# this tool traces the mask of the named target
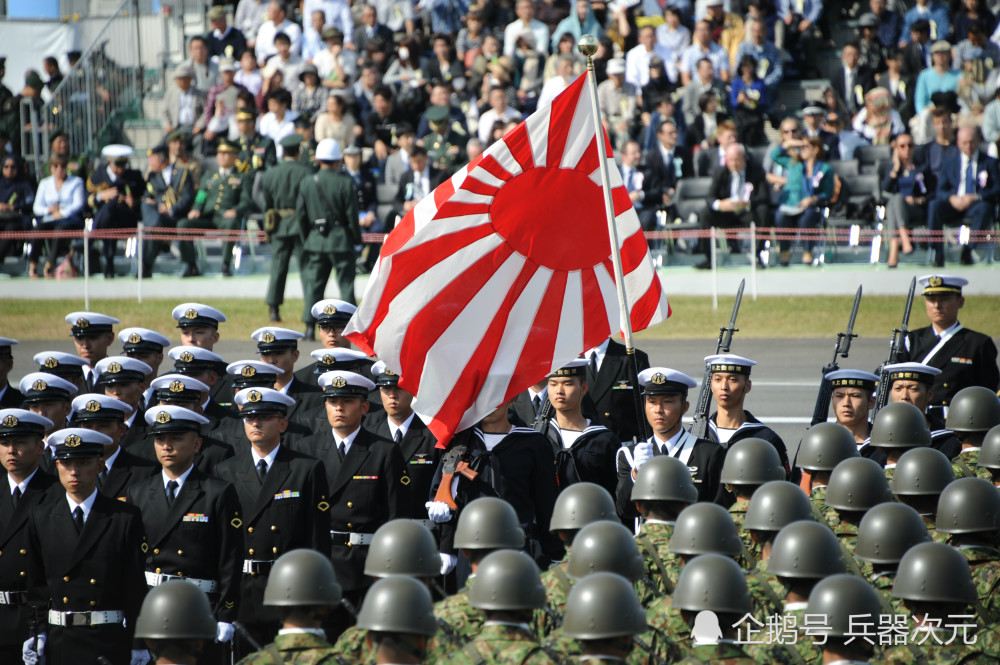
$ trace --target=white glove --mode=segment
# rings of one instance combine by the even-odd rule
[[[448,522],[451,518],[451,510],[449,506],[443,502],[437,501],[430,501],[425,503],[425,507],[427,508],[429,518],[436,523],[443,523]]]
[[[145,649],[132,649],[131,654],[130,665],[146,665],[151,659],[149,652]]]
[[[637,473],[641,467],[653,457],[653,444],[647,441],[645,441],[635,445],[633,452],[633,468]]]
[[[44,648],[46,641],[46,633],[42,632],[36,637],[32,637],[24,642],[22,648],[22,654],[24,665],[44,665],[45,661],[44,652]]]
[[[231,623],[223,622],[217,622],[217,633],[215,641],[219,643],[227,643],[231,641],[235,631],[233,626]]]
[[[458,560],[456,556],[445,553],[439,553],[441,561],[441,575],[446,575],[452,571],[456,567]]]

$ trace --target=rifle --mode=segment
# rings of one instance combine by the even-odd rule
[[[706,364],[694,416],[694,421],[689,431],[697,438],[703,438],[707,437],[711,395],[711,385],[712,375],[709,365]],[[745,278],[740,283],[728,326],[721,328],[715,354],[721,354],[730,352],[733,334],[739,330],[735,327],[745,286]]]
[[[263,648],[258,641],[254,638],[246,627],[240,621],[233,621],[232,624],[236,632],[240,634],[249,644],[254,651],[261,651]]]
[[[888,358],[880,367],[878,372],[879,378],[875,399],[875,403],[870,417],[873,423],[878,411],[888,403],[889,391],[888,373],[886,367],[899,361],[899,357],[908,331],[908,324],[914,297],[916,285],[915,276],[911,281],[900,327],[893,330]]]
[[[554,408],[548,397],[547,388],[543,393],[541,399],[541,406],[533,422],[532,427],[542,435],[547,436],[550,421]]]
[[[827,421],[832,388],[831,384],[826,378],[828,373],[839,370],[838,356],[845,359],[848,357],[852,339],[858,336],[853,331],[862,295],[862,286],[858,286],[847,327],[846,332],[838,332],[832,361],[822,368],[821,384],[818,392],[810,426]]]

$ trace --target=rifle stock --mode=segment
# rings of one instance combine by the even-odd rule
[[[706,438],[708,430],[708,423],[711,400],[711,381],[712,377],[710,367],[706,364],[696,406],[693,423],[689,432],[697,438]],[[715,354],[729,353],[731,347],[733,335],[739,329],[735,327],[745,286],[745,278],[739,286],[728,326],[721,328]]]
[[[236,632],[240,634],[249,644],[254,651],[259,651],[263,649],[262,645],[254,638],[246,627],[240,621],[233,621],[232,624]]]
[[[862,295],[862,286],[859,286],[856,293],[846,332],[838,332],[832,360],[822,368],[821,382],[811,420],[811,426],[827,421],[832,390],[832,386],[826,378],[828,374],[839,369],[838,357],[848,358],[852,339],[858,336],[853,331]]]
[[[875,403],[870,416],[873,423],[878,411],[888,403],[889,391],[887,366],[899,362],[900,355],[908,332],[908,324],[916,288],[916,278],[914,277],[911,281],[900,327],[893,330],[888,358],[880,367],[878,372],[879,380],[875,398]]]

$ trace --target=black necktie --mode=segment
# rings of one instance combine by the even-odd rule
[[[346,455],[346,446],[342,441],[337,447],[339,457],[342,462]]]
[[[263,459],[258,461],[256,466],[258,477],[261,484],[263,484],[268,470],[267,462]]]
[[[84,513],[82,507],[79,506],[74,509],[73,513],[75,526],[78,533],[82,532],[84,525]]]
[[[166,485],[166,496],[168,507],[172,506],[176,496],[178,485],[177,481],[171,479]],[[265,471],[266,474],[266,468]]]
[[[399,444],[402,442],[402,433],[400,429],[397,429],[394,435],[393,439],[394,443]]]
[[[595,377],[598,373],[597,357],[597,353],[595,350],[590,356],[589,363],[590,369]]]
[[[12,494],[12,503],[14,508],[16,509],[20,501],[22,494],[20,487],[16,486]]]
[[[532,398],[532,402],[535,415],[539,414],[541,407],[541,400],[540,395],[536,395]]]

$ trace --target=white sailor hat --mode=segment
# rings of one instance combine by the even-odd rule
[[[830,383],[833,388],[844,387],[859,387],[871,391],[875,390],[878,380],[878,375],[867,371],[852,369],[841,369],[826,374],[826,378]]]
[[[0,356],[11,356],[11,346],[19,344],[19,341],[15,339],[3,337],[0,337]]]
[[[109,356],[99,361],[94,367],[94,373],[96,377],[95,385],[111,383],[134,382],[144,381],[153,371],[149,365],[137,359],[126,356]]]
[[[312,306],[311,311],[312,315],[320,325],[341,323],[346,324],[354,314],[357,308],[355,305],[336,299],[325,299],[317,302]]]
[[[19,390],[24,396],[23,402],[27,404],[37,402],[61,399],[70,400],[78,391],[77,385],[55,375],[43,372],[32,372],[22,378],[19,384]]]
[[[251,333],[251,337],[258,343],[258,353],[263,353],[278,352],[296,349],[298,340],[304,337],[303,333],[289,329],[278,327],[266,326],[258,329]]]
[[[45,431],[53,426],[52,421],[45,417],[25,409],[16,408],[0,409],[0,436],[10,436],[28,434],[43,435]]]
[[[145,412],[144,419],[148,426],[148,431],[153,434],[164,432],[199,431],[200,426],[210,422],[208,418],[192,410],[178,406],[171,405],[152,406]]]
[[[638,381],[643,390],[643,395],[664,394],[679,394],[686,395],[689,389],[697,386],[697,382],[689,376],[674,369],[663,367],[652,367],[641,371],[638,375]]]
[[[244,360],[229,364],[226,369],[228,374],[233,376],[232,385],[238,390],[251,387],[272,387],[279,375],[286,373],[283,369],[257,360]]]
[[[740,356],[732,354],[718,354],[708,356],[704,358],[705,363],[709,365],[711,373],[720,372],[738,374],[749,376],[753,366],[757,365],[756,361]]]
[[[72,402],[72,409],[73,413],[72,420],[74,424],[80,422],[98,420],[102,421],[113,420],[123,421],[133,408],[128,404],[112,397],[96,393],[89,393],[76,396]]]
[[[585,379],[589,365],[588,359],[583,358],[576,358],[560,368],[553,371],[546,376],[549,378],[560,378],[579,377]]]
[[[70,337],[80,337],[104,334],[112,331],[112,326],[120,322],[117,318],[94,312],[80,311],[69,313],[64,320],[72,325]]]
[[[169,373],[156,378],[149,384],[154,393],[154,400],[159,401],[165,401],[178,400],[188,402],[192,401],[201,402],[202,394],[211,390],[208,385],[194,378],[177,373]]]
[[[936,376],[942,373],[941,369],[920,363],[914,362],[905,362],[886,365],[884,369],[888,376],[888,381],[890,386],[897,380],[906,380],[915,381],[929,385],[933,385]]]
[[[271,388],[256,387],[240,390],[235,396],[234,402],[241,408],[240,413],[241,417],[246,417],[253,414],[264,413],[276,413],[282,415],[286,414],[288,409],[295,404],[295,399],[282,392]]]
[[[375,388],[375,384],[370,380],[358,374],[341,370],[334,370],[322,374],[318,380],[319,386],[324,389],[325,397],[359,397],[366,398],[369,392]]]
[[[193,326],[205,326],[214,328],[218,328],[218,324],[227,320],[225,315],[217,309],[204,304],[193,302],[188,302],[176,306],[172,311],[172,316],[177,322],[177,327],[181,328]]]
[[[321,374],[335,370],[342,370],[352,372],[356,372],[371,360],[365,353],[354,349],[338,348],[324,348],[312,351],[310,355],[317,360],[315,374]]]
[[[175,346],[168,351],[168,357],[175,361],[175,372],[183,374],[188,373],[198,373],[208,370],[215,371],[221,375],[226,364],[222,357],[208,349],[192,346]]]
[[[161,353],[165,347],[170,346],[171,342],[168,338],[161,334],[149,329],[138,327],[130,327],[124,329],[119,332],[118,337],[123,344],[123,351],[125,354],[134,353]]]
[[[387,368],[384,362],[380,360],[371,365],[370,371],[374,380],[375,385],[379,387],[394,387],[398,385],[399,375]]]
[[[39,365],[39,370],[48,373],[64,378],[72,378],[83,377],[83,366],[88,364],[86,360],[76,355],[58,351],[44,351],[34,355],[33,362]]]
[[[104,146],[101,152],[102,157],[111,162],[117,162],[127,160],[134,152],[133,148],[129,146],[120,144],[111,144]]]
[[[112,438],[95,430],[71,427],[59,430],[51,434],[47,440],[47,444],[53,447],[53,454],[55,460],[72,459],[98,458],[104,454],[104,447],[114,443]]]
[[[952,293],[961,295],[963,287],[970,283],[967,279],[960,277],[948,275],[926,275],[918,278],[918,282],[923,288],[921,295],[930,295]]]

